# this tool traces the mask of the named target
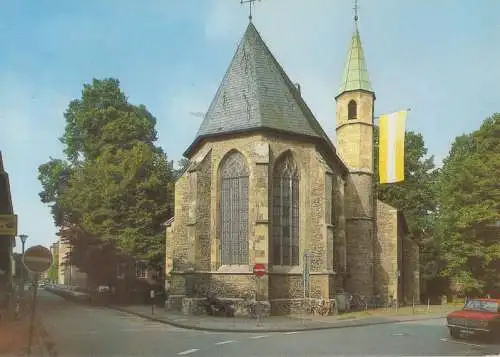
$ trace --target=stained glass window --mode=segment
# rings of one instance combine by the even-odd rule
[[[241,153],[233,151],[225,157],[220,170],[221,186],[220,215],[220,253],[222,265],[245,265],[249,264],[248,251],[248,189],[249,175],[245,160]]]
[[[299,265],[299,175],[296,163],[290,153],[283,156],[275,165],[273,176],[272,199],[272,243],[271,248],[273,265],[295,266]]]

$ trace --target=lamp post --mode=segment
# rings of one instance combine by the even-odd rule
[[[21,276],[21,296],[24,296],[24,278],[25,280],[24,273],[25,268],[24,266],[23,259],[25,251],[25,244],[28,237],[26,234],[22,234],[18,236],[21,240],[22,246],[22,253]]]

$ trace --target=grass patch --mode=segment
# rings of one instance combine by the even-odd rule
[[[419,305],[414,308],[410,306],[402,307],[398,309],[394,308],[390,308],[370,309],[372,310],[343,313],[339,315],[338,319],[341,320],[374,316],[399,316],[422,315],[432,314],[447,313],[456,310],[462,306],[461,304],[449,304],[447,305],[438,305],[430,306],[430,309],[428,310],[426,305]]]

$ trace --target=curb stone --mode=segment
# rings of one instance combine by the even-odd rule
[[[149,315],[133,311],[114,305],[100,305],[103,307],[133,315],[152,321],[183,329],[192,330],[231,333],[283,333],[301,331],[316,331],[337,329],[346,328],[352,328],[379,325],[407,322],[422,320],[433,320],[445,318],[446,314],[432,315],[428,317],[424,317],[414,318],[399,318],[389,319],[386,321],[362,321],[365,319],[357,319],[343,320],[337,324],[309,327],[283,328],[278,328],[258,329],[229,328],[205,327],[179,323],[174,321],[159,318]],[[70,298],[69,294],[53,292],[69,301],[79,304],[89,304],[88,302]],[[357,321],[358,323],[351,325],[346,325],[342,323],[348,321]]]
[[[38,321],[35,329],[36,339],[40,349],[42,350],[42,355],[50,357],[57,357],[58,354],[55,348],[55,343],[51,341],[48,334],[43,326],[42,321]]]
[[[333,324],[329,326],[301,327],[293,328],[246,329],[236,328],[230,328],[204,327],[178,323],[173,321],[158,318],[119,307],[110,305],[108,308],[126,313],[150,320],[179,328],[191,330],[234,333],[270,333],[274,332],[279,333],[295,332],[300,331],[316,331],[337,329],[346,328],[351,328],[398,323],[422,320],[432,320],[441,319],[446,315],[440,316],[433,315],[432,317],[418,319],[412,318],[400,319],[396,319],[385,321],[368,321],[364,322],[360,319],[358,319],[359,323],[353,325]],[[351,320],[342,320],[345,321],[355,321],[355,319]]]

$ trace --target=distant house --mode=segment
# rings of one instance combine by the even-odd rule
[[[83,288],[87,288],[87,274],[81,271],[75,266],[70,263],[70,256],[72,247],[70,243],[65,239],[65,235],[73,233],[69,228],[62,227],[58,234],[60,238],[57,244],[58,256],[58,265],[59,269],[58,274],[58,283],[63,285],[74,286],[78,286]]]

